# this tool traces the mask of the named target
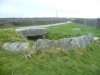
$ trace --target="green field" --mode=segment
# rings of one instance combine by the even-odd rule
[[[88,33],[95,35],[93,36],[97,36],[100,37],[100,32],[99,34],[100,30],[100,29],[95,28],[90,26],[87,26],[82,24],[72,23],[68,23],[70,24],[65,24],[57,26],[54,26],[48,27],[49,31],[49,34],[47,36],[48,39],[57,40],[63,38],[75,37],[83,35],[85,35],[90,34]],[[74,30],[75,28],[79,28],[81,30]]]
[[[69,51],[65,51],[57,49],[45,50],[39,50],[35,51],[31,49],[26,51],[13,52],[7,51],[2,48],[2,44],[0,44],[0,75],[100,75],[100,45],[99,47],[100,41],[96,42],[91,43],[88,47],[84,48],[77,48]],[[84,25],[73,23],[69,23],[71,24],[67,24],[56,26],[54,26],[48,27],[49,31],[49,33],[47,36],[48,39],[57,40],[62,38],[71,37],[76,37],[82,35],[91,33],[92,34],[95,36],[96,36],[100,37],[100,29],[98,29]],[[18,41],[28,41],[26,38],[21,35],[16,33],[12,30],[6,30],[4,31],[0,30],[0,42],[5,43],[3,42],[8,42],[12,40],[14,40],[11,42]],[[79,28],[82,30],[73,30],[73,28]],[[34,43],[33,42],[29,40],[30,44]],[[27,57],[28,54],[32,55],[30,56],[32,57]],[[9,38],[9,39],[6,38],[10,37]]]

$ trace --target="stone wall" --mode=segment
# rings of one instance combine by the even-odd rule
[[[33,47],[33,49],[38,50],[42,50],[50,48],[60,48],[64,50],[70,50],[76,47],[83,47],[84,48],[88,45],[93,41],[93,37],[90,33],[89,35],[85,35],[78,37],[68,38],[64,38],[57,41],[50,40],[46,39],[41,39],[37,40],[37,41]]]
[[[54,48],[58,48],[62,50],[70,50],[77,47],[83,47],[84,48],[90,44],[94,39],[92,35],[90,34],[88,35],[84,35],[79,37],[67,38],[63,38],[59,40],[55,41],[47,39],[38,39],[34,45],[33,45],[32,49],[35,50],[42,50]],[[3,46],[3,48],[7,50],[14,51],[26,50],[30,48],[30,44],[29,46],[28,42],[16,42],[12,43],[8,42],[9,43],[5,43]]]

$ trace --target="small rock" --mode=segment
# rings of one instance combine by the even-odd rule
[[[95,41],[99,40],[99,37],[94,37],[93,40]]]
[[[73,30],[82,30],[79,28],[73,28]]]

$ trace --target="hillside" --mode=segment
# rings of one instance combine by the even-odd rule
[[[14,32],[13,29],[11,30],[0,30],[0,75],[74,75],[99,75],[100,73],[100,45],[99,47],[100,41],[95,42],[91,43],[88,47],[84,48],[76,48],[72,50],[68,51],[64,51],[59,49],[43,50],[37,50],[35,51],[31,49],[32,50],[23,51],[13,52],[7,51],[2,48],[2,43],[7,42],[13,41],[11,42],[18,41],[27,41],[27,39],[21,35]],[[46,37],[46,38],[54,40],[58,40],[58,39],[67,37],[67,38],[71,37],[75,37],[91,33],[92,34],[95,36],[96,36],[100,37],[100,29],[94,28],[95,27],[91,27],[84,25],[75,23],[71,23],[69,24],[65,24],[58,26],[54,26],[48,27],[49,31],[49,33]],[[32,55],[30,56],[32,57],[27,57],[28,54]],[[29,42],[32,42],[32,40],[30,41],[29,39]]]

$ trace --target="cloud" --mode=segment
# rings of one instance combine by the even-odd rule
[[[66,14],[66,17],[99,17],[100,15],[100,9],[99,11],[100,5],[100,1],[98,0],[19,0],[21,1],[15,0],[0,0],[0,14],[2,14],[1,17],[12,17],[10,16],[17,17],[40,17],[38,16],[43,17],[43,16],[45,17],[49,16],[48,17],[52,16],[50,17],[55,17],[56,13],[56,10],[58,10],[58,16],[61,17],[65,16]]]

